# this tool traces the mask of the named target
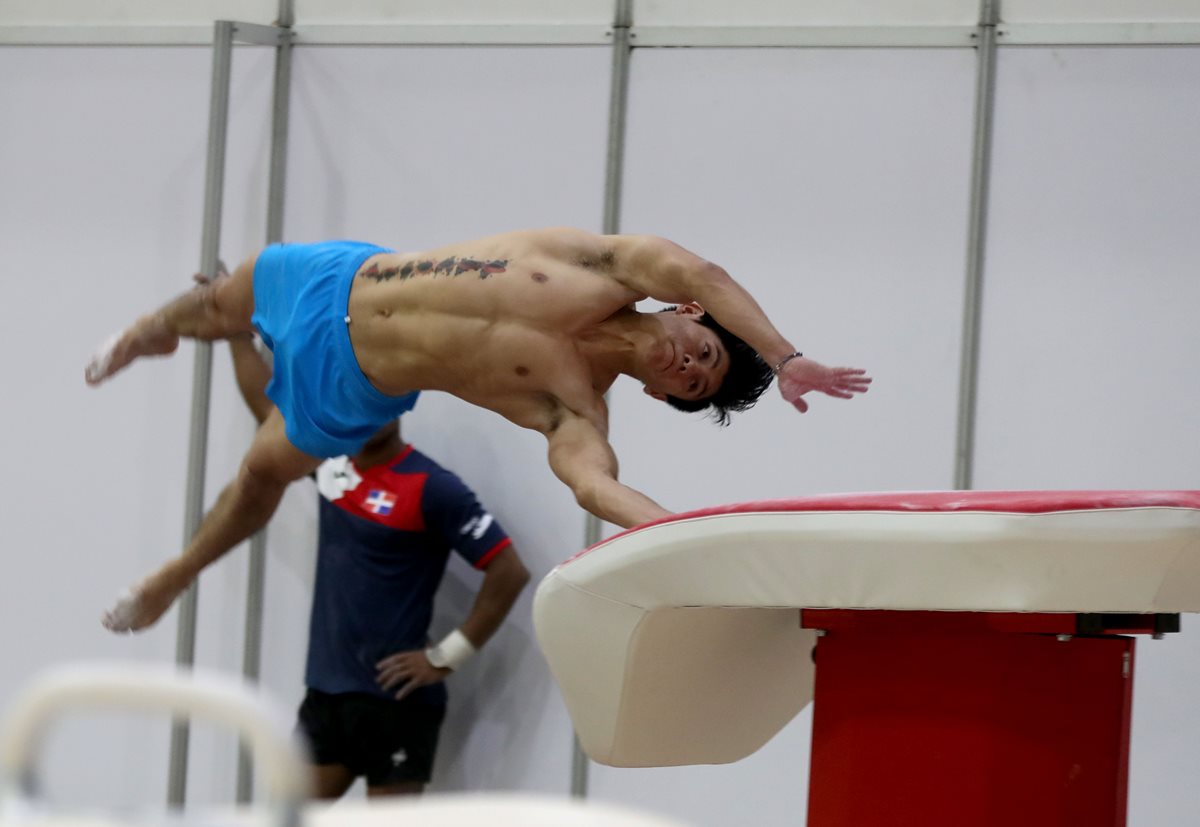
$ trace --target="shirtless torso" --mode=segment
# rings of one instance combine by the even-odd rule
[[[418,253],[379,254],[367,260],[356,275],[349,302],[351,341],[363,371],[376,387],[392,396],[416,389],[440,390],[495,412],[524,427],[546,433],[556,428],[566,411],[584,417],[602,431],[607,429],[603,396],[618,374],[589,359],[581,346],[606,336],[610,329],[626,327],[624,315],[634,316],[630,305],[645,297],[621,278],[620,245],[591,234],[564,230],[509,233]]]

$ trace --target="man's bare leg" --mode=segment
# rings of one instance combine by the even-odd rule
[[[316,799],[330,801],[339,799],[352,785],[356,778],[352,770],[340,764],[314,764],[312,768],[313,774],[311,792],[312,797]]]
[[[191,542],[180,556],[171,560],[119,599],[115,607],[106,613],[102,620],[104,626],[114,632],[137,631],[155,623],[203,569],[267,524],[289,483],[313,471],[321,461],[297,449],[286,439],[283,417],[275,408],[258,431],[235,479],[222,491],[213,507],[204,518]]]
[[[251,319],[254,310],[253,269],[256,258],[252,258],[237,267],[231,277],[217,279],[199,286],[179,296],[157,310],[138,319],[134,324],[105,342],[93,356],[85,369],[85,379],[90,386],[99,384],[139,357],[171,354],[177,349],[180,337],[213,340],[252,330]]]
[[[418,781],[401,781],[388,784],[367,787],[367,794],[370,799],[407,795],[412,796],[420,795],[424,792],[425,784]]]

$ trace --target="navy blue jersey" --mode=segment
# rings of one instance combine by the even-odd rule
[[[320,494],[319,539],[306,677],[308,687],[329,693],[357,692],[392,698],[376,684],[376,664],[389,654],[427,647],[434,596],[443,575],[451,548],[479,570],[511,542],[499,524],[482,508],[472,491],[455,475],[409,446],[388,462],[360,470],[347,456],[326,461],[316,470]],[[432,703],[445,701],[445,687],[439,683],[418,689],[413,695]]]

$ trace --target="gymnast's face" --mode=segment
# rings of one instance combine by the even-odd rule
[[[679,305],[673,312],[660,314],[665,336],[654,347],[647,360],[648,373],[645,383],[645,393],[663,401],[669,396],[687,400],[702,400],[714,394],[721,386],[729,367],[728,353],[715,332],[699,322],[705,313],[697,304]]]

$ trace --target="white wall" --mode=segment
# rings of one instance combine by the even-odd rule
[[[889,25],[893,26],[971,24],[978,19],[980,0],[920,0],[899,4],[886,0],[858,0],[854,3],[834,4],[817,0],[659,0],[633,0],[636,23],[654,25],[723,26],[770,25]],[[434,0],[293,0],[297,25],[324,24],[576,24],[612,22],[613,0],[456,0],[452,5]],[[158,0],[109,0],[101,4],[84,0],[6,0],[0,8],[0,25],[143,26],[202,26],[217,18],[268,24],[277,17],[278,0],[197,0],[187,3],[163,3]],[[1191,0],[1003,0],[1001,14],[1007,22],[1096,22],[1129,21],[1175,22],[1200,20],[1200,8]]]
[[[698,415],[686,416],[647,398],[632,380],[620,380],[612,393],[612,431],[626,482],[648,492],[673,510],[823,492],[951,487],[973,84],[973,55],[970,51],[846,50],[658,50],[634,53],[623,231],[662,233],[725,267],[756,296],[778,328],[807,354],[826,363],[862,366],[876,378],[869,394],[852,401],[816,398],[803,416],[781,400],[774,389],[724,431]],[[635,771],[593,767],[592,789],[596,795],[686,816],[696,825],[747,824],[746,802],[753,802],[753,823],[761,827],[801,824],[805,809],[811,715],[804,713],[761,753],[729,767]]]
[[[813,357],[869,368],[877,385],[855,402],[819,399],[803,418],[772,397],[722,431],[645,399],[630,379],[613,389],[613,436],[625,478],[674,508],[838,490],[941,488],[951,485],[974,64],[970,50],[637,50],[634,52],[622,229],[664,234],[726,266],[757,295],[782,330]],[[171,660],[175,613],[146,635],[114,639],[95,622],[113,594],[180,547],[192,350],[135,369],[95,392],[78,375],[94,344],[137,313],[181,289],[198,262],[210,56],[205,48],[0,48],[0,234],[10,271],[0,321],[6,376],[3,447],[15,470],[3,483],[1,708],[28,675],[48,664],[89,656]],[[1197,111],[1190,91],[1200,49],[1002,49],[982,344],[976,487],[1197,487],[1196,210]],[[408,249],[532,224],[600,225],[610,57],[606,48],[373,48],[299,47],[296,51],[285,236],[297,240],[350,235]],[[455,679],[435,788],[567,790],[571,728],[533,641],[527,593],[496,640]],[[579,548],[583,518],[544,464],[544,440],[448,398],[429,393],[404,423],[407,437],[468,480],[508,528],[536,576]],[[749,801],[756,826],[803,823],[809,718],[804,714],[760,753],[734,766],[636,771],[593,767],[591,794],[675,814],[701,826],[745,823]],[[1188,826],[1200,800],[1186,770],[1200,754],[1192,692],[1200,657],[1186,634],[1140,647],[1130,825]],[[47,755],[52,795],[67,801],[155,805],[165,789],[166,724],[108,720],[66,726]],[[270,532],[263,683],[290,704],[300,699],[312,564],[315,493],[297,485]],[[262,243],[270,52],[238,49],[223,254],[230,263]],[[238,670],[246,556],[239,550],[202,578],[197,662]],[[251,432],[217,348],[208,501],[231,474]],[[233,746],[227,735],[196,731],[190,785],[193,802],[228,801],[233,787]],[[440,597],[435,634],[465,614],[479,576],[454,565]],[[646,2],[641,9],[670,23],[678,5]],[[960,5],[927,3],[924,12],[954,18]]]
[[[211,55],[206,49],[0,48],[0,193],[0,244],[6,259],[5,299],[0,304],[0,332],[5,376],[3,450],[12,470],[0,482],[5,550],[0,577],[4,629],[0,636],[6,666],[0,673],[0,706],[38,669],[68,660],[106,658],[171,661],[175,646],[174,613],[146,635],[122,639],[102,630],[98,618],[121,590],[181,547],[192,347],[186,344],[174,359],[144,363],[101,389],[87,389],[81,375],[87,357],[102,340],[145,310],[188,287],[198,264]],[[46,762],[50,794],[68,801],[131,805],[165,799],[166,724],[100,716],[68,721],[54,737]],[[264,169],[265,130],[242,116],[267,104],[270,52],[250,49],[236,55],[228,181],[240,197],[229,199],[224,234],[238,247],[263,232],[263,189],[247,182]],[[214,419],[214,442],[248,440],[249,427],[226,429],[220,415]],[[209,476],[227,477],[230,466],[215,459]]]
[[[1200,72],[1200,49],[1074,49],[1004,50],[999,61],[993,189],[984,292],[975,483],[977,488],[1200,488],[1200,389],[1195,381],[1200,367],[1200,247],[1195,230],[1200,224],[1200,173],[1195,154],[1200,132],[1194,80]],[[1131,768],[1130,825],[1189,825],[1200,810],[1200,792],[1180,771],[1200,754],[1200,721],[1194,688],[1200,681],[1200,640],[1190,616],[1183,618],[1184,634],[1139,643]]]
[[[635,0],[631,4],[632,42],[645,46],[975,46],[982,0],[858,0],[852,3],[831,3],[821,0]],[[616,0],[363,0],[296,0],[290,5],[297,44],[536,44],[605,45],[612,42]],[[99,4],[88,0],[4,0],[0,5],[0,44],[204,44],[210,42],[213,20],[227,19],[270,25],[280,14],[283,0],[198,0],[186,3],[164,3],[153,0],[111,0]],[[1004,44],[1099,43],[1200,43],[1200,5],[1193,0],[1006,0],[998,5],[998,36]]]

